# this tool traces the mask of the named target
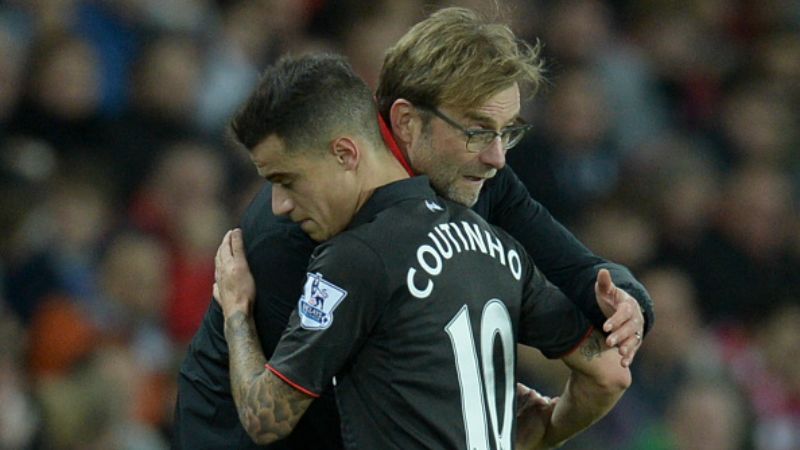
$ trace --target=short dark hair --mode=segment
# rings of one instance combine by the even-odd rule
[[[322,148],[339,132],[352,133],[368,138],[376,143],[381,139],[377,119],[377,111],[372,93],[363,80],[356,75],[344,57],[330,54],[312,54],[298,57],[286,56],[264,71],[256,90],[232,119],[229,128],[234,139],[250,151],[269,136],[275,135],[283,140],[287,151]]]

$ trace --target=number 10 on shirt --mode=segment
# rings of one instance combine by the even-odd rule
[[[490,449],[486,412],[488,408],[494,447],[499,450],[511,450],[514,394],[514,375],[513,371],[515,346],[510,316],[503,302],[497,299],[492,299],[485,304],[481,316],[479,343],[481,356],[479,363],[468,307],[464,305],[445,327],[453,348],[458,376],[465,429],[467,449],[472,450]],[[502,424],[499,423],[493,353],[495,340],[498,336],[502,344],[502,356],[505,379]]]

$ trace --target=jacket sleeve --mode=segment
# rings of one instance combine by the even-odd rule
[[[599,331],[606,319],[596,302],[594,288],[597,272],[602,268],[608,269],[615,284],[635,298],[640,304],[645,319],[644,332],[648,332],[655,320],[650,295],[644,287],[626,267],[606,260],[594,254],[569,231],[552,217],[545,207],[531,198],[526,188],[508,166],[497,174],[491,185],[485,188],[487,198],[480,200],[487,203],[481,210],[489,222],[505,230],[522,244],[536,265],[552,283],[562,290],[580,309]]]

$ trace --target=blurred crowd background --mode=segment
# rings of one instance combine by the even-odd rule
[[[177,368],[210,300],[214,252],[226,229],[233,226],[260,183],[246,156],[225,144],[225,122],[257,82],[259,71],[283,53],[323,50],[345,53],[359,73],[374,87],[385,50],[414,23],[439,6],[457,4],[485,9],[487,1],[343,0],[0,0],[0,449],[167,449]],[[550,83],[524,107],[523,116],[536,127],[508,158],[533,195],[598,254],[631,267],[654,297],[657,323],[633,363],[634,384],[611,415],[565,448],[641,450],[800,450],[800,5],[797,0],[506,0],[514,30],[531,42],[541,40]],[[561,391],[564,371],[527,352],[520,366],[520,378],[552,396]]]

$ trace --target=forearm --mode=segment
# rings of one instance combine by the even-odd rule
[[[563,362],[570,368],[571,372],[563,393],[556,404],[545,431],[543,442],[547,447],[560,446],[563,442],[577,434],[604,416],[616,403],[632,382],[630,370],[621,366],[619,353],[606,345],[602,334],[594,330],[574,351],[562,358]]]
[[[550,422],[547,426],[543,440],[547,448],[561,446],[566,441],[590,426],[608,413],[621,397],[625,390],[625,386],[603,386],[596,383],[589,377],[574,371],[568,379],[565,389],[555,407]]]
[[[299,397],[297,392],[265,368],[266,360],[257,337],[253,319],[243,312],[236,312],[225,319],[225,336],[229,347],[230,377],[232,392],[241,423],[250,436],[256,443],[264,445],[286,437],[292,430],[311,402],[310,398]]]

